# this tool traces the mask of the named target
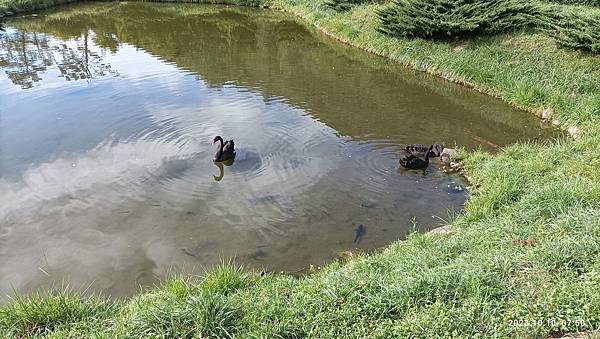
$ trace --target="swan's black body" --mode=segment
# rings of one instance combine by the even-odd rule
[[[399,162],[401,166],[410,169],[423,169],[428,167],[430,154],[434,146],[432,145],[424,152],[424,156],[420,156],[417,154],[415,154],[406,149],[403,150],[403,153],[400,158]]]
[[[221,162],[234,159],[236,153],[234,147],[235,145],[233,140],[230,140],[224,143],[224,142],[221,136],[216,136],[213,140],[213,144],[218,141],[220,142],[219,148],[215,154],[214,161],[217,162]]]
[[[410,144],[412,145],[407,145],[404,150],[410,153],[415,156],[422,157],[424,157],[426,152],[429,152],[429,157],[439,157],[443,151],[444,147],[442,144],[434,144],[432,148],[428,147],[430,146],[415,144]]]

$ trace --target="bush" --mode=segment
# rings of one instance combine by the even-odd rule
[[[542,15],[543,9],[532,2],[517,0],[396,0],[392,5],[378,12],[381,23],[380,31],[390,35],[407,37],[438,38],[458,37],[469,35],[484,34],[488,35],[522,28],[534,25]]]
[[[581,5],[596,6],[600,6],[600,0],[546,0],[549,2],[571,5]]]
[[[331,8],[339,12],[346,11],[350,10],[353,6],[367,3],[371,3],[374,1],[372,0],[331,0],[326,3],[327,7]]]
[[[586,50],[595,53],[600,53],[600,15],[594,14],[585,14],[577,12],[566,12],[551,16],[546,22],[547,31],[560,45],[571,48]]]

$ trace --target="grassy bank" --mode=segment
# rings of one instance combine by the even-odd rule
[[[0,0],[0,16],[8,16],[25,12],[28,12],[50,8],[55,6],[64,4],[77,2],[77,0]]]
[[[523,32],[492,37],[448,42],[434,42],[391,38],[378,33],[375,11],[381,4],[363,5],[341,14],[326,9],[321,1],[295,0],[275,0],[268,5],[291,12],[339,39],[414,67],[466,84],[533,112],[550,107],[554,113],[550,120],[556,119],[566,126],[577,125],[580,133],[575,140],[511,145],[495,156],[480,152],[461,154],[462,162],[476,186],[463,214],[451,221],[457,231],[450,234],[414,234],[406,241],[396,243],[376,254],[334,263],[301,279],[275,274],[261,275],[226,264],[202,278],[181,277],[172,279],[159,288],[124,301],[82,297],[75,293],[63,293],[19,299],[0,309],[0,337],[43,335],[57,338],[80,337],[282,337],[290,338],[387,337],[541,337],[581,331],[591,332],[600,328],[600,130],[597,126],[600,113],[600,57],[560,48],[549,38],[539,33]]]
[[[50,8],[61,5],[80,2],[89,2],[95,0],[0,0],[0,17],[17,15]],[[174,2],[197,3],[220,4],[226,4],[243,6],[256,7],[268,4],[264,1],[260,0],[186,0],[181,1],[175,0],[166,0],[161,2]]]

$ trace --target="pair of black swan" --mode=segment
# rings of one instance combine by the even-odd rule
[[[438,157],[443,153],[444,146],[440,144],[435,144],[428,147],[424,145],[414,145],[408,145],[401,151],[402,153],[399,160],[400,165],[405,168],[412,169],[424,169],[428,167],[430,157]]]
[[[428,167],[430,157],[439,157],[442,153],[444,149],[444,146],[440,144],[435,144],[430,146],[411,144],[413,145],[407,145],[402,151],[399,162],[402,167],[410,169],[423,169]],[[225,142],[221,136],[217,136],[213,139],[213,143],[220,142],[219,148],[215,154],[214,162],[225,162],[234,159],[236,154],[235,149],[235,144],[233,140],[229,140]]]
[[[439,157],[443,151],[445,145],[439,144],[433,144],[431,148],[426,145],[416,144],[413,144],[405,146],[404,150],[414,155],[424,157],[426,153],[424,152],[429,152],[429,157]]]

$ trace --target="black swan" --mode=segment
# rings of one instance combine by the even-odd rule
[[[412,145],[408,145],[403,149],[406,151],[414,155],[414,156],[423,157],[425,156],[425,152],[429,152],[429,156],[432,157],[439,157],[443,151],[444,147],[444,145],[440,144],[434,144],[432,149],[428,147],[430,146],[415,144],[410,144]]]
[[[429,158],[432,150],[434,146],[432,145],[424,153],[424,158],[420,156],[416,155],[409,151],[405,149],[403,153],[400,158],[399,162],[401,166],[410,169],[424,169],[428,167],[429,163]]]
[[[234,159],[236,153],[234,147],[235,145],[233,140],[230,140],[224,143],[224,139],[220,136],[216,136],[213,140],[213,144],[219,141],[220,143],[219,148],[215,154],[214,161],[217,162],[222,162]]]

